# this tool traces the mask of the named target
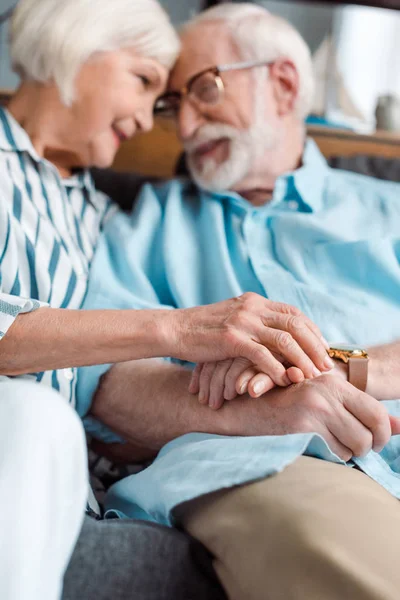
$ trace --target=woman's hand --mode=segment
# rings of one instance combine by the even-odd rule
[[[276,387],[271,377],[260,371],[246,359],[238,358],[223,361],[207,363],[198,363],[194,369],[189,387],[189,392],[198,395],[200,404],[209,404],[211,408],[217,410],[223,405],[224,401],[229,401],[247,392],[252,398],[257,398]],[[298,367],[289,367],[286,371],[290,383],[301,383],[305,378],[303,373]]]
[[[247,359],[257,371],[268,375],[275,385],[286,386],[292,382],[283,363],[287,363],[301,370],[305,378],[311,378],[332,368],[333,364],[326,352],[328,346],[317,326],[296,308],[285,304],[271,301],[253,293],[247,293],[242,296],[211,305],[197,307],[191,309],[171,311],[173,330],[170,334],[170,355],[181,359],[202,363],[237,358]]]

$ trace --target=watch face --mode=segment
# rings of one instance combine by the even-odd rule
[[[347,363],[350,358],[368,358],[368,354],[366,350],[362,349],[358,346],[347,344],[334,344],[332,343],[328,352],[329,356],[343,361]]]
[[[360,346],[350,344],[342,343],[332,343],[334,342],[330,343],[330,348],[348,352],[350,352],[360,350]]]

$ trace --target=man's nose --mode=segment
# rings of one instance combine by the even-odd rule
[[[178,135],[181,141],[185,141],[191,139],[194,135],[199,127],[204,123],[204,118],[199,111],[188,99],[184,99],[181,104],[178,116]]]

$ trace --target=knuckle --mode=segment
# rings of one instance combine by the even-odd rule
[[[286,351],[292,347],[293,345],[293,341],[294,341],[290,333],[283,331],[278,331],[276,334],[276,343],[278,350],[282,351]]]
[[[286,303],[280,302],[273,302],[273,309],[284,314],[286,314],[296,316],[301,316],[302,314],[301,310],[296,307]]]
[[[215,368],[215,363],[213,362],[209,362],[211,363],[205,363],[203,366],[201,373],[201,379],[208,378],[210,378]]]
[[[291,315],[288,320],[288,327],[289,331],[293,331],[295,332],[301,330],[302,330],[307,326],[303,317],[299,315]]]
[[[246,309],[251,308],[253,305],[257,297],[256,293],[250,292],[246,292],[240,297],[242,306]]]
[[[304,316],[301,310],[297,307],[290,305],[284,305],[287,307],[287,311],[292,315],[296,317],[304,317]]]

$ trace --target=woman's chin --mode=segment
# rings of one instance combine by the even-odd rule
[[[114,162],[115,157],[116,153],[112,154],[107,154],[100,155],[93,157],[92,165],[90,166],[102,169],[110,168]]]

